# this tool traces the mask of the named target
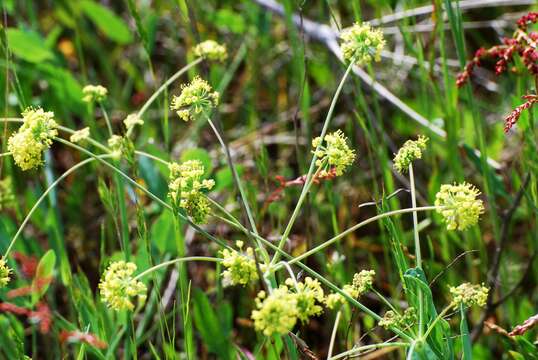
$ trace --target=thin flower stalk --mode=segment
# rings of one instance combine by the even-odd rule
[[[314,179],[314,171],[316,167],[317,158],[316,153],[318,153],[322,142],[328,130],[337,101],[345,83],[355,63],[353,59],[348,66],[340,82],[334,95],[323,126],[320,136],[320,140],[314,152],[302,191],[292,214],[278,245],[279,250],[283,248],[291,231],[296,219],[298,216],[304,201],[309,191]],[[278,262],[280,256],[277,251],[272,259],[270,264],[271,266]]]

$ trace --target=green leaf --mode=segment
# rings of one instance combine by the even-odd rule
[[[158,249],[161,254],[167,253],[173,253],[176,249],[174,234],[174,223],[173,214],[169,211],[163,211],[152,226],[150,233],[150,242]],[[183,236],[180,233],[179,236]]]
[[[233,343],[230,338],[230,323],[224,324],[229,326],[223,326],[221,320],[215,311],[209,300],[203,291],[196,289],[194,295],[194,314],[195,325],[208,349],[211,353],[218,354],[220,359],[232,359],[236,358],[234,354],[235,350],[233,347]],[[225,316],[226,320],[230,321],[232,319],[228,316]]]
[[[33,63],[38,63],[53,59],[55,54],[48,48],[47,49],[45,41],[37,32],[11,28],[7,28],[6,33],[9,47],[14,54],[26,61]]]
[[[40,260],[36,269],[36,273],[32,283],[33,294],[32,298],[34,304],[41,298],[43,294],[47,291],[53,276],[54,269],[56,261],[56,256],[53,250],[48,250],[43,256]]]
[[[217,27],[223,30],[228,30],[234,33],[240,34],[245,32],[246,28],[244,17],[240,14],[228,9],[222,9],[217,11],[215,15],[213,20],[213,24]]]
[[[205,169],[204,176],[205,178],[211,173],[213,168],[211,158],[209,154],[205,149],[197,148],[191,148],[186,150],[182,153],[180,159],[182,163],[189,160],[197,160],[201,161]]]
[[[231,171],[232,170],[228,167],[222,169],[217,172],[215,177],[216,183],[215,191],[219,191],[224,189],[234,187],[233,176]],[[241,177],[244,172],[244,167],[241,165],[236,165],[236,169],[239,177]]]
[[[84,0],[80,2],[81,10],[89,17],[99,30],[103,32],[110,39],[120,44],[127,44],[133,41],[133,37],[127,25],[122,19],[107,8],[99,4],[89,0]]]
[[[462,304],[460,304],[460,312],[461,316],[460,329],[461,338],[463,351],[463,360],[472,360],[472,346],[468,328],[465,311]]]

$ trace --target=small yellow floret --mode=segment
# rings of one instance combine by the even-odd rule
[[[85,128],[75,131],[70,137],[70,141],[74,143],[77,143],[87,139],[90,137],[90,131],[89,127],[85,127]]]
[[[409,166],[414,160],[422,158],[422,153],[425,149],[427,144],[428,138],[421,135],[415,140],[407,140],[395,156],[393,160],[394,164],[394,168],[400,173],[404,173],[408,170]]]
[[[471,226],[475,225],[478,221],[481,214],[484,213],[484,206],[482,200],[478,199],[480,192],[471,184],[464,182],[463,183],[451,185],[447,184],[442,185],[440,190],[436,195],[435,205],[437,208],[437,212],[441,214],[446,224],[448,230],[464,230]]]
[[[355,151],[350,149],[346,142],[347,139],[341,130],[336,130],[338,131],[325,135],[324,140],[325,145],[322,144],[321,137],[317,137],[312,140],[313,153],[317,156],[316,165],[323,168],[318,175],[326,177],[330,169],[334,169],[337,176],[342,175],[346,168],[352,164],[356,157]]]
[[[131,262],[117,261],[110,264],[99,283],[99,287],[102,299],[110,308],[117,311],[134,309],[134,305],[130,298],[137,296],[139,303],[143,303],[146,299],[146,294],[147,288],[143,283],[135,279],[133,275],[137,268],[135,264]]]
[[[367,23],[360,24],[356,23],[351,27],[342,31],[340,37],[342,41],[341,48],[344,59],[348,61],[354,60],[357,65],[363,65],[369,63],[373,60],[380,61],[381,57],[381,53],[385,45],[385,41],[381,30],[373,28]]]
[[[195,46],[193,50],[195,55],[198,57],[202,57],[212,61],[217,61],[222,62],[226,60],[227,56],[227,51],[225,46],[220,44],[215,41],[211,40],[207,40],[202,42]]]
[[[84,96],[83,96],[82,100],[85,102],[98,102],[103,101],[106,97],[108,92],[106,88],[100,85],[88,85],[84,87],[82,91]]]
[[[247,247],[244,254],[240,252],[242,250],[243,244],[241,241],[237,241],[236,244],[240,251],[225,249],[222,252],[223,259],[222,264],[226,269],[222,273],[225,285],[245,285],[258,279],[258,275],[254,258],[254,252],[252,247]]]
[[[0,288],[4,287],[9,283],[10,279],[10,275],[12,271],[7,265],[7,263],[3,257],[0,257]]]
[[[180,95],[172,98],[171,109],[176,111],[176,112],[183,121],[196,120],[204,116],[208,116],[214,107],[218,105],[219,96],[218,92],[214,92],[209,84],[204,80],[197,76],[189,83],[182,86]]]
[[[483,308],[486,304],[489,292],[489,288],[482,285],[466,283],[464,283],[456,287],[450,287],[449,290],[453,297],[452,304],[457,305],[462,304],[466,306],[471,306],[476,305]]]

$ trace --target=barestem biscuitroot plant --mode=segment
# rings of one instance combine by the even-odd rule
[[[450,289],[454,299],[437,315],[423,269],[418,222],[418,212],[438,211],[449,230],[464,230],[476,224],[484,208],[477,189],[468,183],[441,186],[434,205],[417,207],[413,162],[421,158],[427,147],[427,138],[422,136],[406,142],[394,157],[394,169],[400,173],[409,172],[412,207],[384,212],[360,222],[297,256],[291,256],[284,249],[305,200],[316,179],[330,174],[336,177],[348,171],[358,156],[351,148],[343,131],[329,132],[330,124],[340,94],[353,67],[363,65],[378,59],[385,43],[381,33],[367,24],[356,24],[342,34],[342,49],[348,65],[334,95],[319,137],[312,139],[312,157],[298,201],[276,245],[259,233],[252,207],[223,134],[211,118],[219,103],[219,96],[206,81],[198,77],[181,87],[181,94],[172,98],[171,107],[184,122],[203,121],[210,126],[222,149],[241,200],[248,223],[245,227],[236,216],[210,196],[215,181],[208,178],[202,162],[194,159],[181,163],[169,161],[136,148],[130,139],[137,127],[143,126],[145,112],[164,90],[189,70],[205,60],[224,61],[227,56],[226,48],[211,40],[199,44],[193,51],[198,58],[177,72],[154,93],[137,113],[129,115],[124,121],[123,135],[115,134],[104,104],[107,94],[105,87],[90,85],[84,88],[84,101],[98,103],[102,110],[110,137],[106,145],[91,137],[89,128],[74,130],[58,125],[52,112],[30,108],[24,111],[21,118],[1,119],[5,122],[21,124],[20,128],[9,138],[7,156],[12,155],[15,163],[23,170],[37,168],[43,164],[42,154],[54,141],[88,156],[65,172],[47,188],[25,217],[0,260],[0,287],[8,286],[12,272],[7,261],[13,248],[33,214],[50,192],[69,175],[90,163],[102,165],[128,186],[146,195],[172,214],[176,220],[176,234],[181,230],[180,221],[186,223],[202,236],[221,247],[217,256],[188,256],[183,240],[178,241],[178,258],[165,261],[144,269],[136,276],[137,266],[126,258],[110,263],[102,276],[99,288],[101,299],[110,309],[121,313],[138,312],[145,306],[148,288],[143,281],[148,274],[172,265],[180,266],[180,287],[184,334],[184,350],[189,358],[195,358],[189,308],[190,285],[185,268],[189,261],[217,262],[223,269],[222,278],[225,286],[251,286],[262,280],[264,287],[253,300],[254,306],[251,317],[257,331],[271,337],[287,336],[300,323],[306,323],[326,310],[334,310],[338,313],[329,348],[333,351],[341,312],[344,307],[355,307],[375,319],[378,324],[394,333],[394,340],[352,348],[330,358],[335,359],[358,355],[365,351],[386,347],[403,348],[411,360],[415,355],[446,359],[454,356],[450,332],[444,316],[458,306],[462,309],[472,305],[484,306],[489,291],[481,285],[464,284]],[[384,219],[405,214],[412,214],[416,268],[404,269],[405,306],[401,308],[382,295],[375,286],[375,271],[366,269],[353,274],[353,282],[338,286],[323,275],[306,265],[302,261],[334,244],[365,225]],[[136,166],[135,157],[144,157],[167,166],[169,171],[168,199],[161,199],[129,174],[130,167]],[[222,222],[244,234],[251,246],[245,247],[242,241],[233,242],[221,239],[205,230],[203,224],[214,220]],[[358,300],[370,291],[389,309],[381,316]],[[296,267],[310,275],[299,281],[293,272]],[[278,273],[288,280],[279,283]],[[59,134],[69,134],[69,140]]]

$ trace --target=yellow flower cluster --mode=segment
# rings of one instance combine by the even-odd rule
[[[286,279],[286,285],[282,285],[276,289],[267,297],[265,291],[260,291],[256,300],[257,310],[253,311],[251,317],[254,321],[254,326],[257,331],[262,331],[264,335],[269,336],[276,334],[284,335],[293,329],[298,319],[305,323],[309,317],[319,315],[323,310],[319,304],[323,304],[324,300],[324,294],[319,281],[307,277],[304,282],[295,283],[292,279]]]
[[[254,252],[252,247],[247,247],[245,250],[245,254],[240,253],[243,247],[243,241],[237,241],[236,244],[239,250],[239,251],[224,249],[222,253],[223,258],[222,265],[227,269],[222,273],[225,285],[245,285],[252,281],[258,280],[256,265],[254,258]]]
[[[221,62],[225,61],[228,55],[227,50],[225,46],[220,44],[213,40],[207,40],[202,42],[197,45],[193,49],[195,56],[204,58],[213,61],[217,61]]]
[[[405,310],[403,315],[398,314],[391,310],[387,311],[379,322],[379,326],[381,326],[386,329],[393,327],[403,328],[404,327],[410,326],[416,322],[417,316],[416,311],[414,307],[410,307]]]
[[[437,208],[437,212],[441,214],[446,224],[448,230],[464,230],[471,226],[475,225],[478,221],[480,216],[484,211],[484,206],[482,200],[478,199],[480,192],[471,184],[464,182],[463,183],[454,185],[446,184],[442,185],[439,192],[436,195],[435,205]]]
[[[75,131],[70,137],[70,141],[74,143],[77,143],[87,139],[90,137],[90,131],[89,127],[85,127],[85,128]]]
[[[0,288],[4,287],[9,283],[10,279],[11,270],[7,265],[7,263],[3,257],[1,257],[0,260]]]
[[[182,86],[180,96],[174,96],[172,100],[171,107],[172,110],[176,110],[177,115],[183,120],[186,121],[192,120],[194,121],[205,115],[209,115],[212,109],[218,105],[219,97],[218,92],[213,92],[212,88],[206,81],[197,76],[188,84]]]
[[[312,140],[312,147],[316,150],[312,151],[317,156],[316,165],[319,167],[323,167],[319,174],[321,177],[329,175],[329,169],[334,169],[337,176],[341,176],[345,169],[352,164],[356,156],[354,150],[350,149],[346,142],[347,139],[341,130],[336,130],[338,131],[326,135],[324,138],[325,145],[322,144],[321,137],[317,137]]]
[[[1,210],[12,207],[15,203],[15,196],[13,192],[12,183],[11,177],[6,177],[5,179],[1,180],[0,181],[0,210]]]
[[[147,288],[143,283],[135,279],[133,275],[137,268],[135,264],[131,262],[117,261],[110,264],[106,270],[99,284],[99,287],[102,299],[110,308],[117,311],[134,309],[134,305],[130,298],[137,296],[139,303],[145,302]]]
[[[198,160],[190,160],[181,164],[173,163],[169,165],[170,176],[169,187],[169,195],[173,202],[174,206],[182,208],[192,218],[193,222],[200,224],[205,223],[210,210],[209,200],[203,194],[203,190],[211,190],[215,183],[213,179],[202,179],[205,170],[203,164]]]
[[[456,287],[450,287],[449,290],[453,297],[452,304],[457,305],[462,304],[466,306],[471,306],[476,305],[483,308],[486,304],[489,292],[489,288],[482,285],[466,283],[464,283]]]
[[[372,287],[375,274],[375,270],[362,270],[361,272],[354,274],[353,280],[352,284],[346,284],[342,289],[346,294],[355,299],[359,298],[361,296],[365,293]],[[330,293],[325,299],[325,305],[330,309],[334,309],[341,305],[345,303],[346,300],[344,296],[339,293]]]
[[[53,118],[55,113],[51,112],[46,112],[39,108],[35,109],[29,108],[22,113],[23,119],[23,124],[16,133],[11,136],[8,140],[8,149],[11,153],[16,164],[23,170],[29,170],[37,167],[43,164],[42,153],[51,146],[52,140],[58,133],[57,129],[58,125]]]
[[[129,133],[136,125],[140,125],[140,126],[144,124],[144,121],[135,113],[131,114],[129,114],[123,121],[124,125]]]
[[[351,27],[343,31],[340,35],[342,41],[341,48],[345,60],[350,61],[354,60],[359,65],[363,65],[371,62],[372,60],[379,61],[381,57],[381,52],[386,44],[381,30],[372,28],[368,23],[359,24],[357,23]]]
[[[394,164],[394,168],[400,173],[404,173],[408,170],[409,166],[414,160],[422,158],[422,152],[426,147],[428,139],[427,137],[421,135],[415,140],[410,140],[406,141],[395,156],[393,160]]]
[[[99,102],[103,101],[106,97],[108,92],[106,88],[100,85],[87,85],[82,89],[83,95],[84,95],[82,99],[83,101],[88,103],[93,102]]]

